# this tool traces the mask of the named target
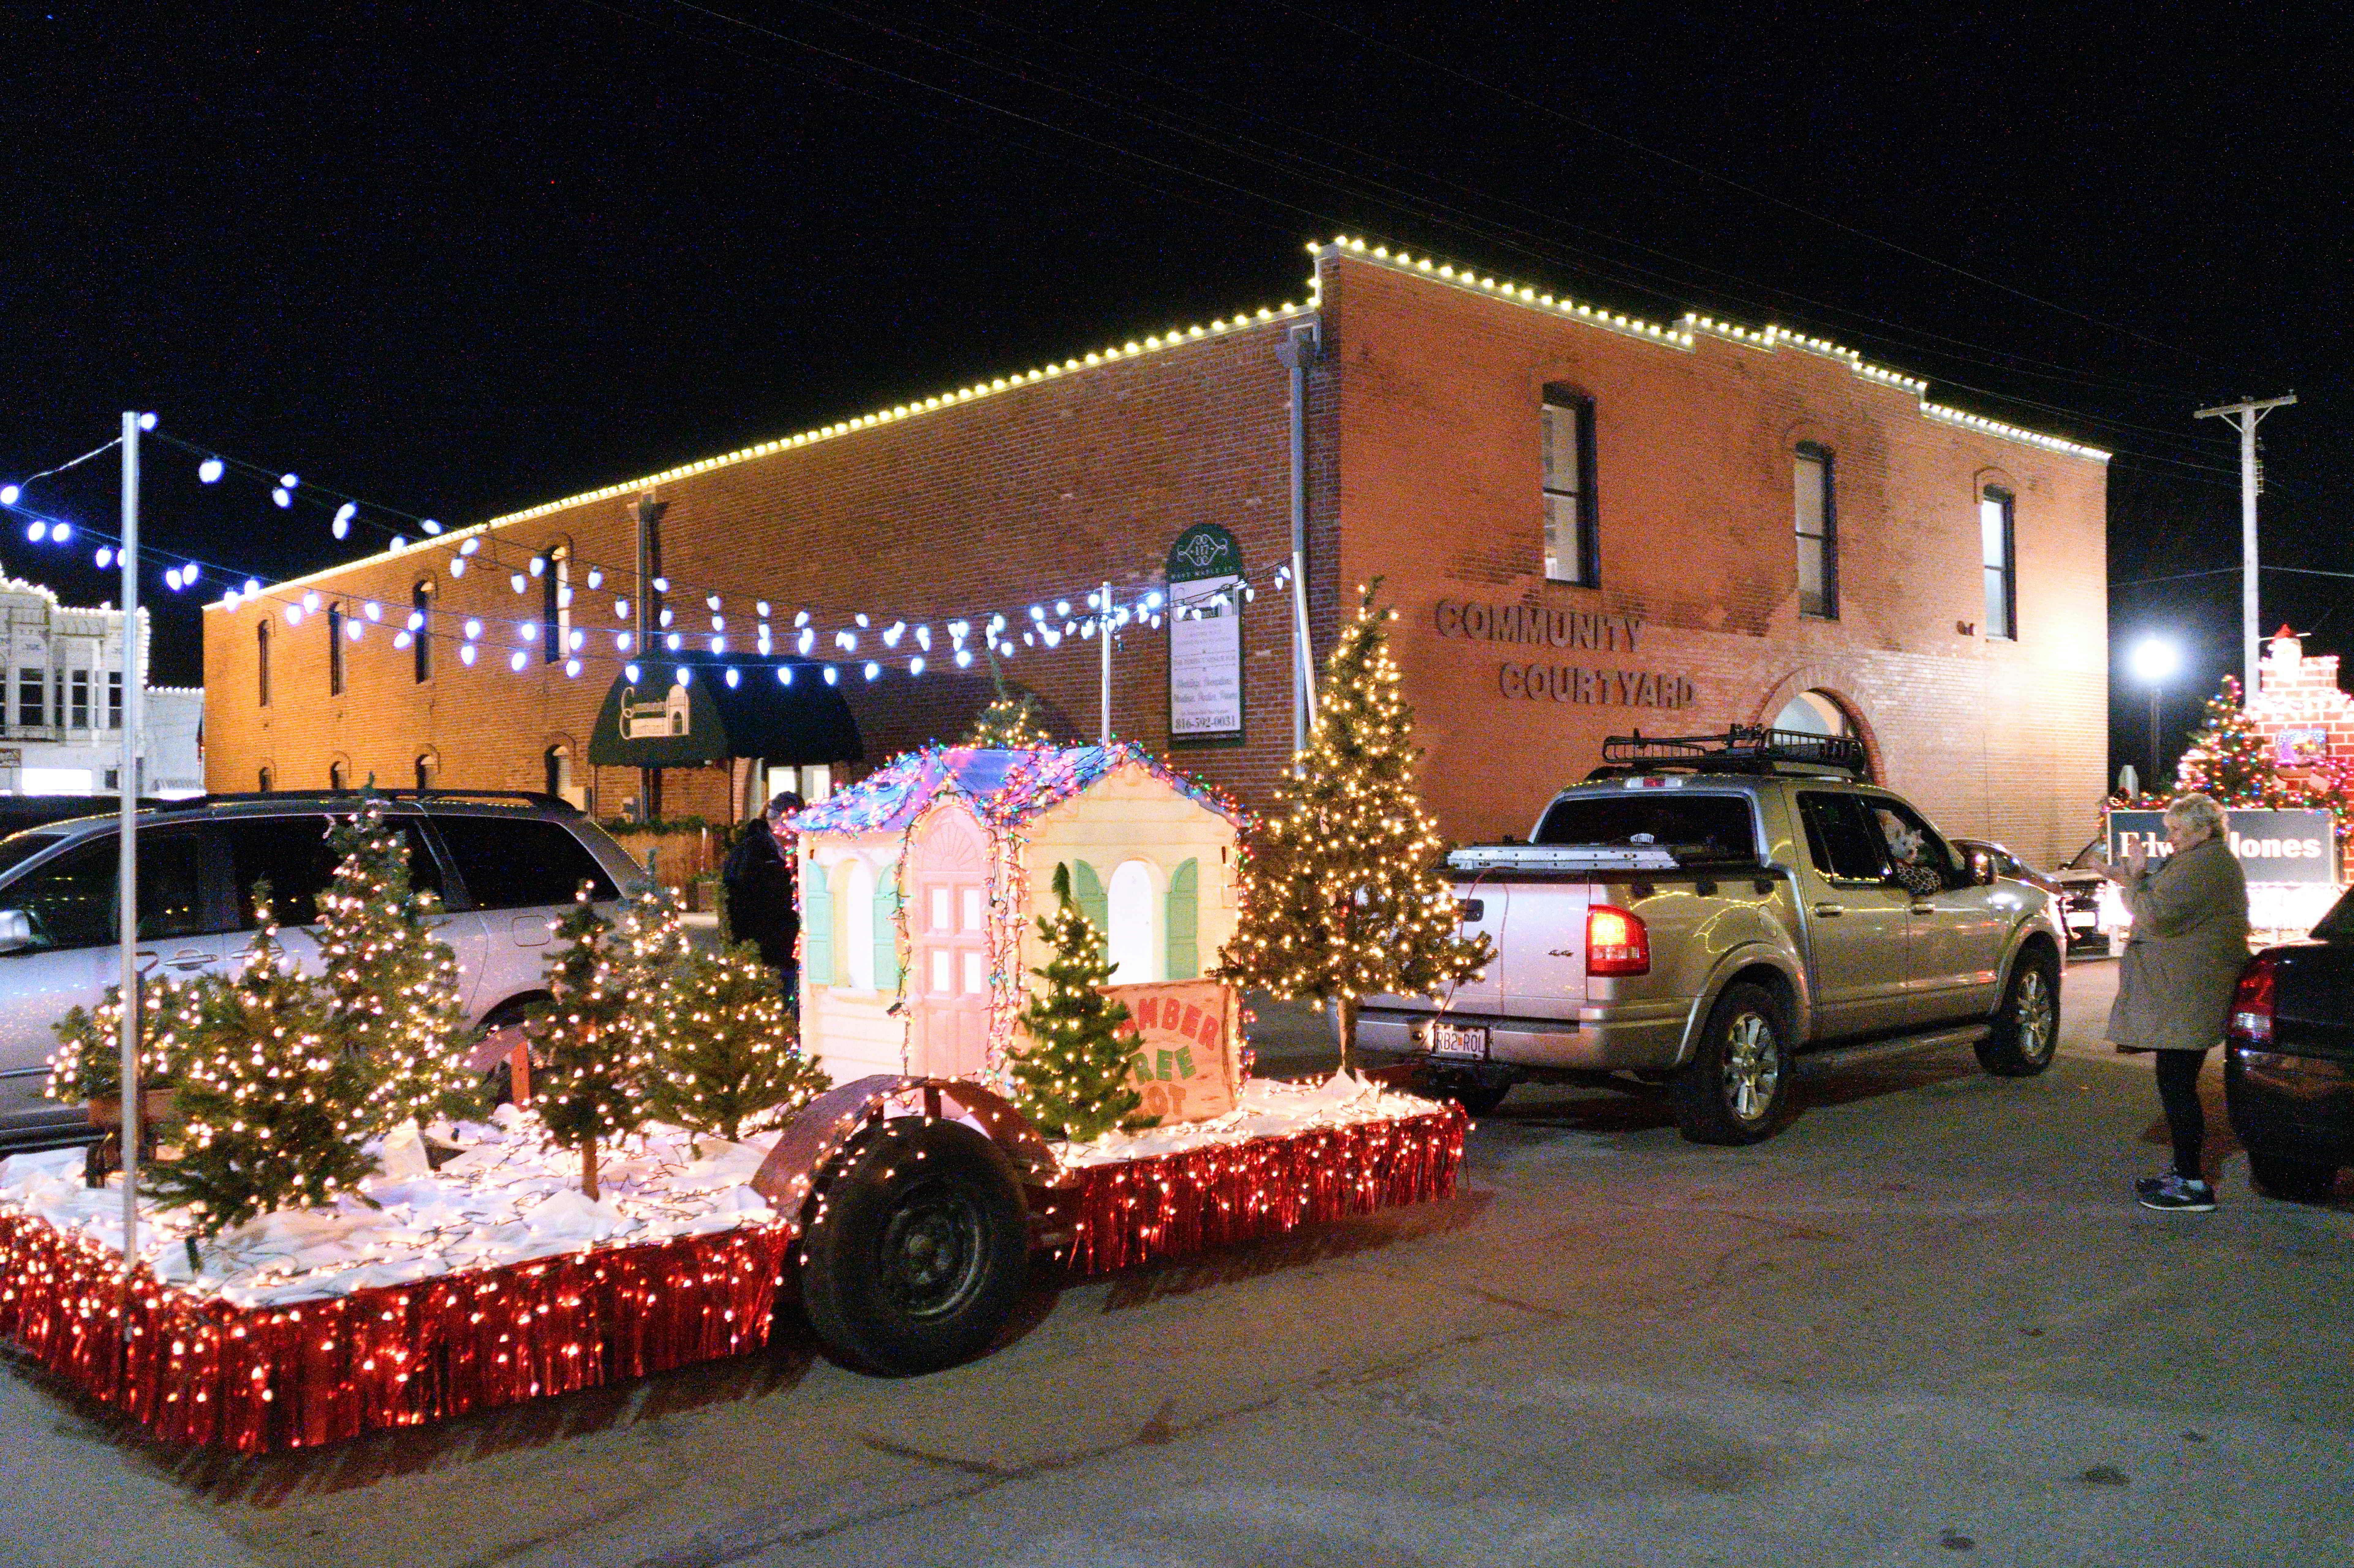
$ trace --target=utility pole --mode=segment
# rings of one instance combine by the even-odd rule
[[[123,1263],[126,1291],[137,1261],[139,1145],[144,1120],[138,1060],[142,1022],[140,956],[137,950],[138,905],[137,816],[143,671],[139,630],[140,413],[122,413],[121,441],[121,561],[122,701],[118,810],[118,937],[122,1007],[120,1027],[120,1139],[122,1187]],[[122,1323],[127,1335],[132,1319],[126,1304]]]
[[[2241,438],[2243,579],[2243,706],[2253,705],[2258,694],[2260,635],[2258,570],[2257,498],[2261,486],[2256,445],[2256,429],[2264,412],[2297,402],[2294,393],[2268,399],[2243,401],[2196,410],[2194,418],[2221,418],[2233,425]]]

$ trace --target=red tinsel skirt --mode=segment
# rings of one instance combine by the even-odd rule
[[[43,1366],[171,1441],[253,1453],[329,1444],[375,1428],[411,1425],[750,1351],[766,1344],[795,1228],[783,1224],[565,1255],[281,1307],[243,1308],[161,1286],[142,1270],[126,1294],[117,1254],[25,1214],[0,1214],[0,1331]],[[1086,1275],[1283,1233],[1304,1224],[1454,1195],[1468,1122],[1453,1106],[1413,1118],[1305,1132],[1081,1170],[1054,1197],[1071,1221],[1066,1266]]]

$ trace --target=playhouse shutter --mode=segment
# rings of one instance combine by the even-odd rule
[[[1198,861],[1188,858],[1172,874],[1166,896],[1165,916],[1166,948],[1166,978],[1172,981],[1198,978]]]
[[[1076,861],[1071,863],[1072,899],[1083,915],[1093,926],[1099,939],[1108,938],[1108,906],[1105,887],[1095,869],[1085,861]]]
[[[810,985],[832,986],[833,911],[829,870],[811,860],[805,862],[801,882],[803,892],[803,981]]]
[[[875,983],[878,992],[896,992],[904,980],[897,940],[897,914],[903,898],[898,867],[893,867],[887,884],[879,879],[873,902],[872,932]]]

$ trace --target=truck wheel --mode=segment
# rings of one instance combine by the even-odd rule
[[[2014,966],[2001,1004],[1992,1017],[1990,1033],[1974,1047],[1982,1068],[1991,1075],[2029,1076],[2043,1073],[2054,1058],[2060,1024],[2059,977],[2056,962],[2049,952],[2038,946],[2022,952]]]
[[[2251,1178],[2257,1189],[2269,1197],[2297,1202],[2327,1202],[2333,1194],[2338,1171],[2335,1165],[2299,1160],[2252,1148],[2248,1151]]]
[[[1489,1115],[1497,1108],[1518,1080],[1516,1075],[1507,1070],[1425,1066],[1416,1075],[1414,1088],[1429,1097],[1451,1100],[1474,1118]]]
[[[1792,1060],[1782,1007],[1764,987],[1744,983],[1728,987],[1711,1012],[1692,1060],[1669,1078],[1669,1098],[1681,1133],[1690,1141],[1720,1146],[1758,1142],[1778,1131],[1787,1121],[1791,1097]]]
[[[1008,1159],[988,1139],[962,1124],[901,1117],[861,1135],[839,1159],[819,1191],[818,1209],[801,1244],[801,1290],[805,1311],[822,1345],[841,1361],[860,1370],[894,1376],[930,1373],[984,1351],[1015,1306],[1026,1282],[1028,1224],[1020,1181]]]

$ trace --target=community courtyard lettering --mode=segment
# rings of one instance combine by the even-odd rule
[[[1436,607],[1436,628],[1442,638],[1605,652],[1635,652],[1641,625],[1640,617],[1556,609],[1532,603],[1478,603],[1440,599]],[[1536,662],[1503,663],[1499,669],[1499,690],[1502,697],[1585,705],[1677,709],[1693,705],[1693,683],[1681,676],[1656,672]]]

